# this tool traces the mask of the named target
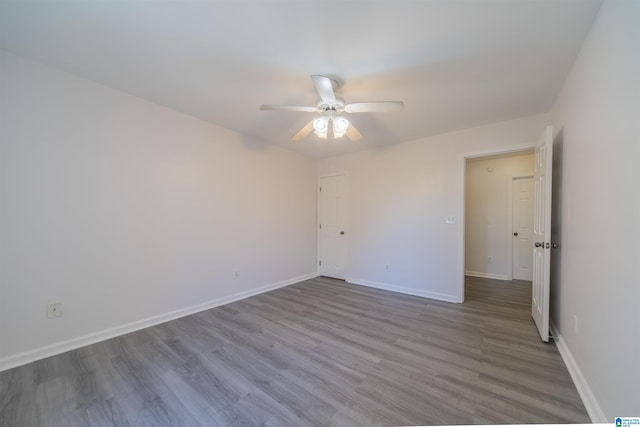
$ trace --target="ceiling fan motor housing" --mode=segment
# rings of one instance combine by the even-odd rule
[[[345,104],[344,100],[337,98],[335,102],[327,102],[323,100],[319,100],[316,105],[319,112],[335,111],[338,115],[344,111]]]

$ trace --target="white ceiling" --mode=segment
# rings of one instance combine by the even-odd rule
[[[336,0],[134,1],[0,1],[0,42],[3,49],[56,66],[72,73],[259,139],[258,144],[276,144],[313,157],[324,157],[433,135],[444,132],[549,111],[602,1],[598,0],[522,0],[340,1]],[[344,83],[336,93],[348,102],[379,100],[403,100],[406,108],[401,113],[355,114],[348,116],[365,137],[355,143],[346,139],[321,141],[312,134],[297,143],[288,139],[314,117],[314,113],[258,111],[259,104],[315,105],[317,98],[310,74],[332,75]]]

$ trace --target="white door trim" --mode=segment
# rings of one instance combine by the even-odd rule
[[[321,235],[319,225],[321,214],[321,206],[319,188],[321,179],[339,176],[344,176],[345,180],[345,214],[346,218],[345,223],[345,235],[344,239],[345,245],[345,282],[349,275],[349,197],[349,179],[347,172],[337,172],[339,173],[334,173],[318,175],[317,179],[316,188],[316,238],[317,242],[316,255],[316,276],[320,276],[321,271],[320,267],[321,247]]]
[[[457,226],[458,240],[458,253],[457,257],[458,281],[456,296],[458,303],[464,303],[464,294],[465,288],[464,284],[465,270],[465,233],[466,211],[465,204],[466,182],[466,160],[480,157],[529,151],[536,148],[538,142],[534,141],[530,143],[518,145],[492,148],[462,153],[459,158],[458,191],[458,195],[460,206],[460,213],[459,218],[464,219],[458,222]]]
[[[513,235],[512,237],[513,229],[513,188],[514,180],[521,179],[533,178],[533,175],[516,175],[509,177],[508,200],[508,214],[507,218],[508,226],[507,232],[508,240],[508,269],[507,274],[508,280],[513,280]]]

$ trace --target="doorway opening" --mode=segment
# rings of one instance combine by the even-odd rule
[[[530,145],[504,148],[466,154],[461,158],[462,180],[462,187],[461,195],[463,207],[462,245],[458,298],[458,302],[464,302],[464,288],[465,276],[504,280],[518,279],[531,280],[526,273],[531,271],[532,256],[528,263],[518,262],[526,259],[531,240],[530,233],[531,225],[528,221],[533,217],[533,200],[532,180],[535,163],[535,142]]]
[[[496,155],[504,155],[534,149],[534,205],[532,237],[534,241],[532,269],[532,295],[531,302],[533,319],[543,342],[549,342],[550,270],[550,249],[557,246],[551,242],[552,185],[553,153],[553,126],[547,126],[538,141],[530,145],[511,148],[488,150],[483,152],[461,155],[461,190],[460,194],[463,217],[467,217],[466,197],[468,193],[477,196],[472,192],[467,190],[471,181],[467,180],[467,165],[471,163],[472,159]],[[465,228],[467,221],[462,221],[460,241],[461,252],[459,256],[460,270],[458,293],[458,302],[464,302],[465,280],[465,253],[469,253],[466,242],[472,238],[466,238]],[[487,166],[486,172],[491,172],[491,166]]]

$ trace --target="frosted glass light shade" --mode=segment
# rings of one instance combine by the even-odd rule
[[[319,117],[313,121],[313,124],[314,132],[319,138],[326,139],[328,131],[328,118],[326,117]]]
[[[350,125],[348,120],[342,117],[338,117],[333,119],[333,130],[334,138],[339,138],[343,136],[346,132]]]

